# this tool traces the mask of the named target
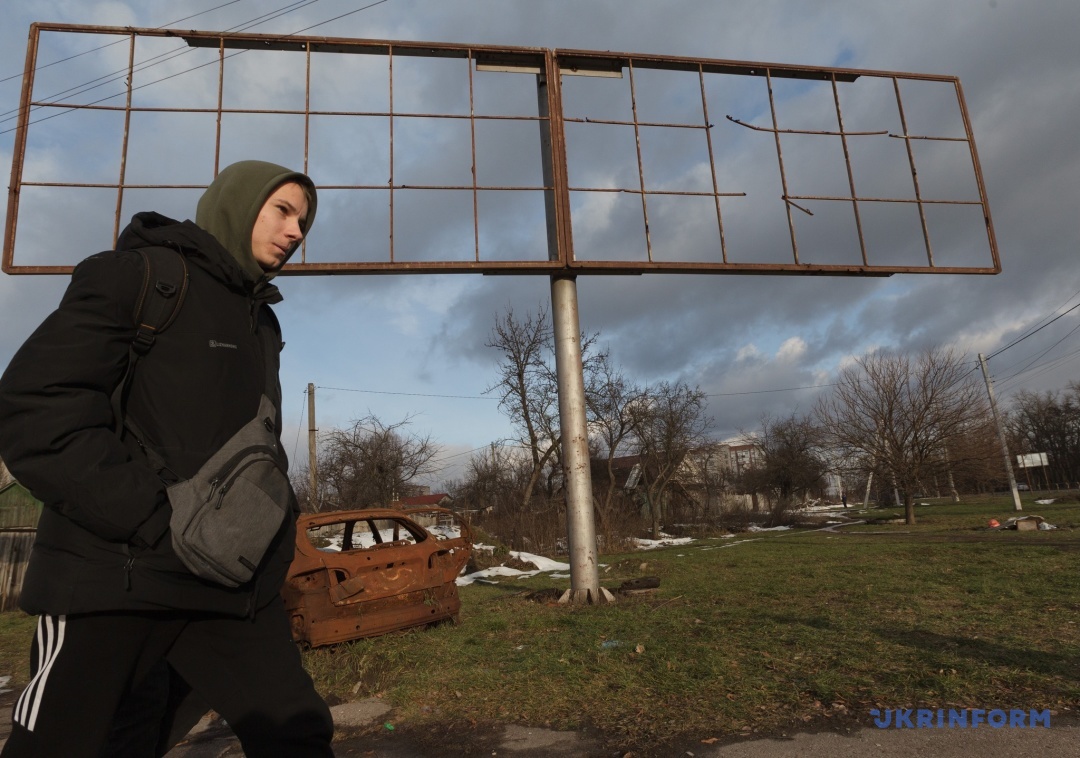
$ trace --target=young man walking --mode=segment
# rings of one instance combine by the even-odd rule
[[[137,214],[119,237],[117,250],[92,256],[78,265],[60,305],[25,342],[0,379],[0,453],[17,479],[45,503],[21,596],[22,609],[40,617],[31,655],[31,681],[14,706],[11,735],[1,755],[66,758],[100,756],[121,703],[127,708],[133,693],[152,691],[167,663],[175,687],[221,714],[236,733],[247,756],[332,756],[330,713],[303,668],[278,594],[294,548],[296,500],[289,489],[285,517],[249,580],[235,587],[195,576],[173,548],[167,485],[187,480],[259,412],[264,394],[275,406],[274,440],[280,439],[279,328],[269,306],[282,298],[270,281],[310,229],[316,210],[316,188],[307,176],[270,163],[245,160],[223,169],[199,200],[195,223],[175,221],[153,212]],[[183,256],[188,278],[182,285],[182,306],[133,365],[130,358],[148,270],[140,249],[166,247]],[[155,752],[163,751],[171,724],[165,719]],[[136,725],[153,728],[157,721],[151,716]]]

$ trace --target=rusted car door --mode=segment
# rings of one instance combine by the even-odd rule
[[[422,515],[387,509],[368,509],[302,517],[298,525],[297,552],[282,593],[292,621],[293,636],[298,641],[315,646],[375,635],[457,616],[460,604],[455,581],[471,550],[471,537],[466,526],[460,525],[457,532],[440,532],[437,521],[453,515],[447,512]],[[431,520],[431,531],[409,517]]]

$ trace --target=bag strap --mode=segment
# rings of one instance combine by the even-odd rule
[[[284,344],[281,340],[281,328],[275,313],[268,307],[264,307],[263,309],[271,323],[272,328],[259,330],[263,354],[265,372],[264,385],[264,393],[272,402],[276,411],[280,408],[282,400],[279,375],[281,350]]]
[[[144,274],[141,289],[133,311],[133,319],[136,326],[136,332],[129,346],[127,367],[123,378],[111,396],[114,419],[114,432],[121,434],[124,427],[124,403],[138,360],[152,348],[157,336],[174,322],[180,311],[187,291],[189,276],[186,260],[180,251],[165,247],[150,247],[137,250],[143,260]]]

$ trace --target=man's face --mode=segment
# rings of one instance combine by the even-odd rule
[[[303,238],[303,225],[308,212],[308,204],[306,196],[300,184],[293,182],[288,182],[277,188],[265,202],[253,226],[251,245],[254,258],[264,271],[273,271],[280,267]]]

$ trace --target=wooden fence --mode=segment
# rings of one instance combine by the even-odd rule
[[[16,610],[31,549],[37,530],[31,527],[17,527],[13,528],[0,529],[0,611]]]

